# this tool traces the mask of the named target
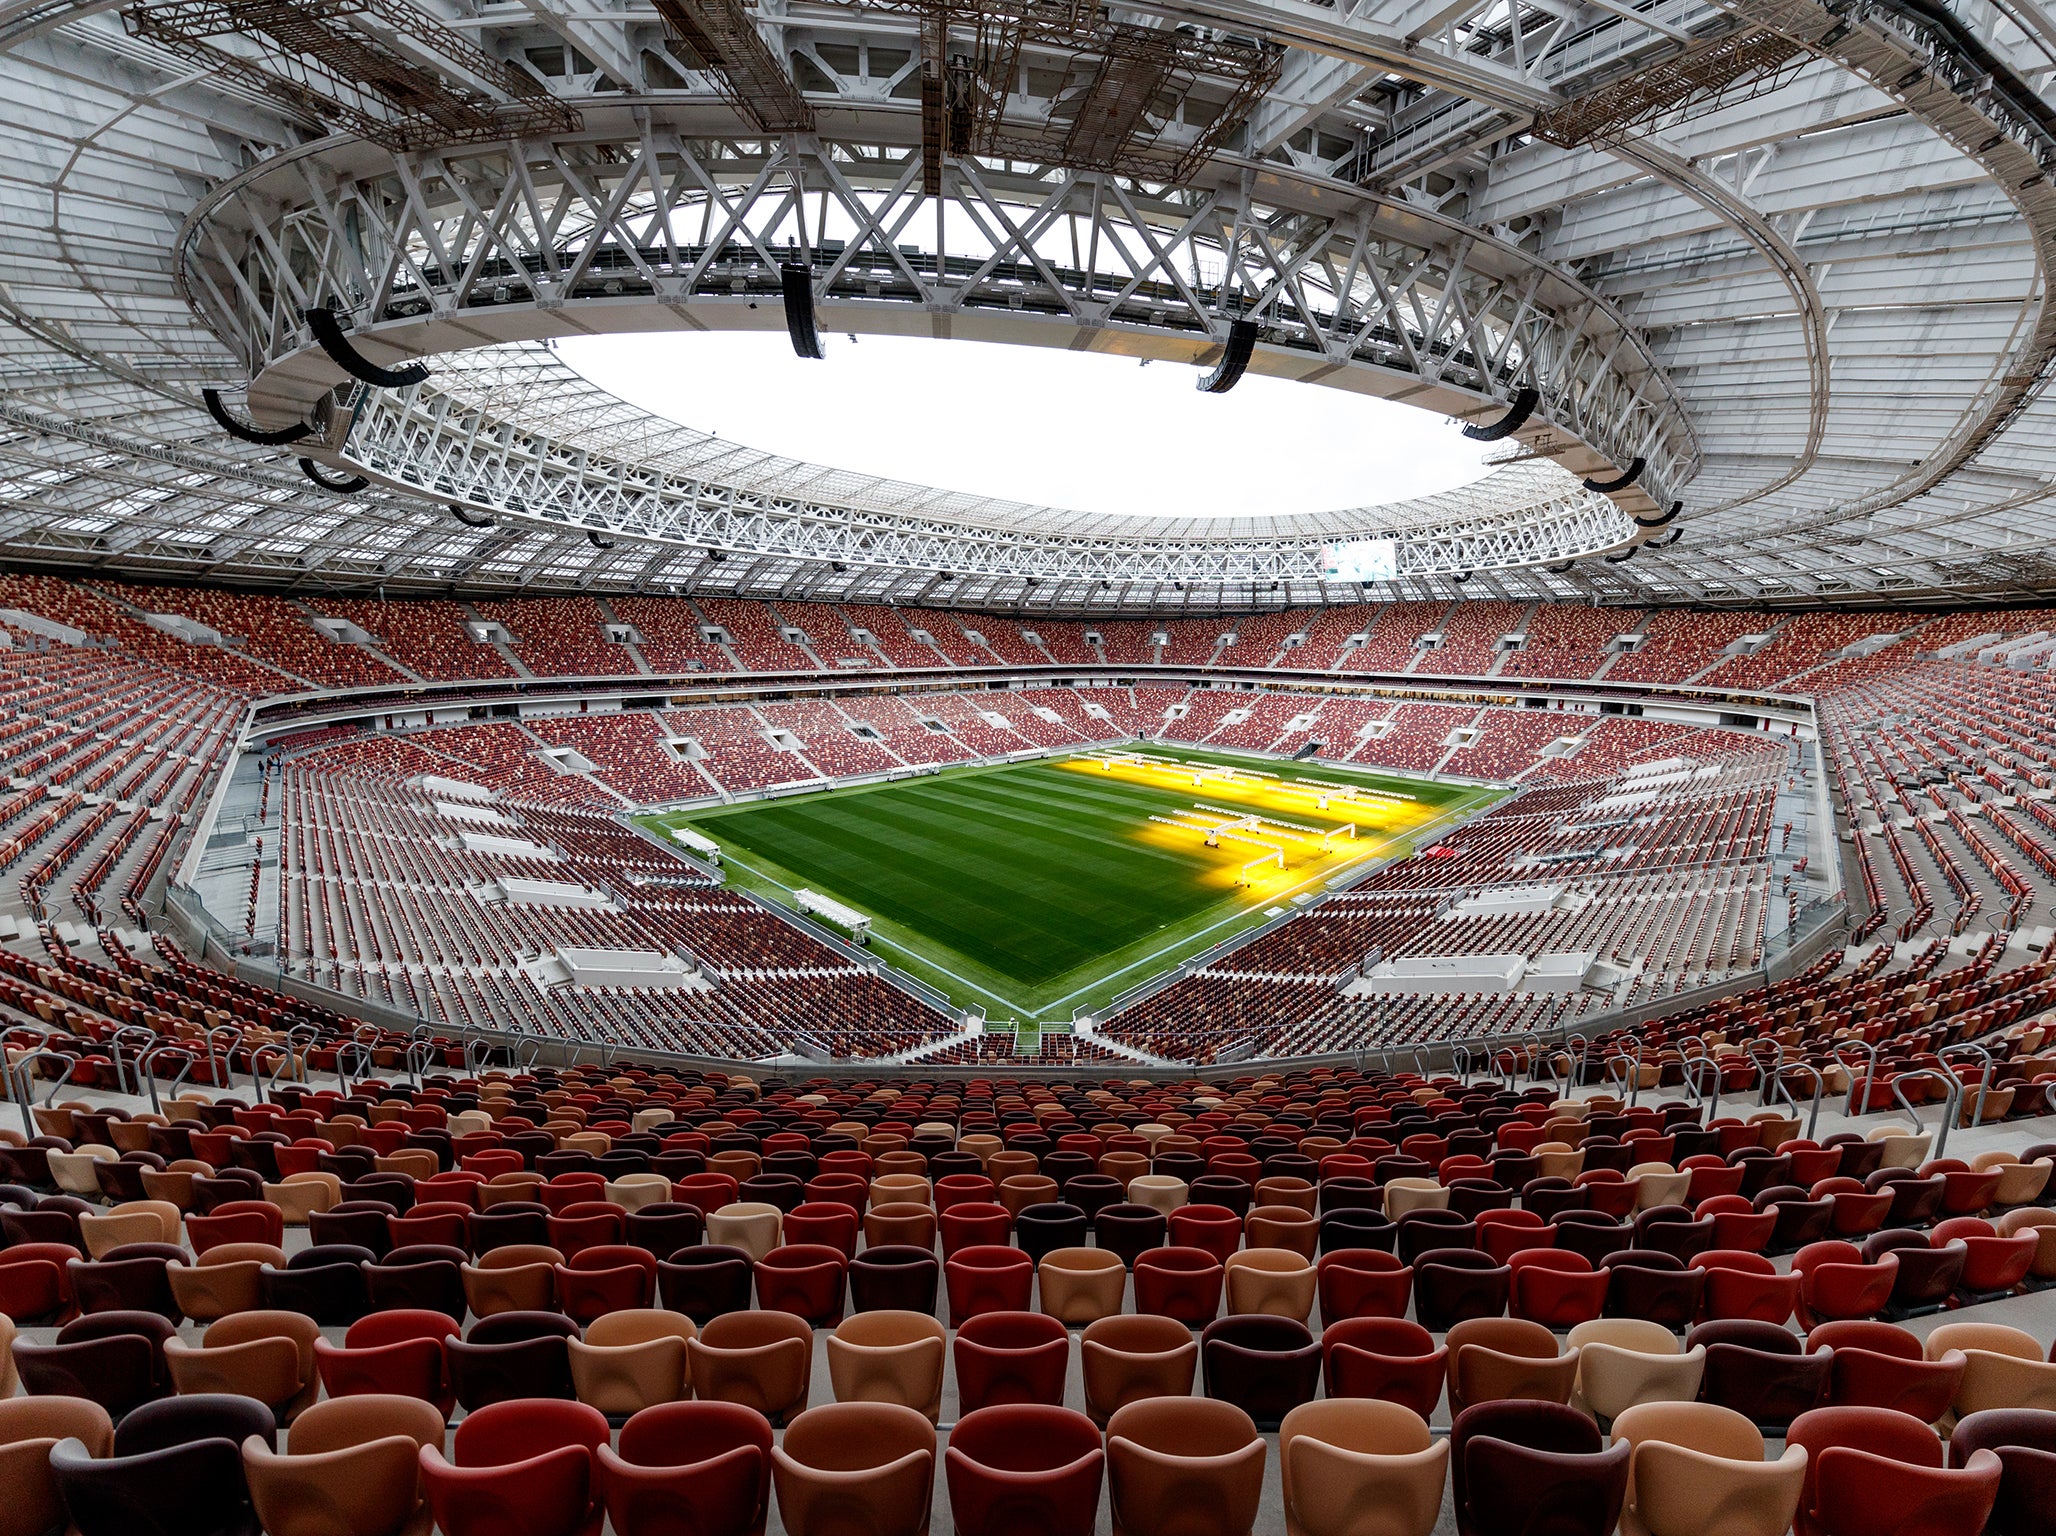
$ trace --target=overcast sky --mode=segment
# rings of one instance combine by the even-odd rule
[[[1338,390],[1247,375],[1227,396],[1199,394],[1194,367],[1078,352],[954,341],[828,334],[825,361],[800,361],[782,332],[580,337],[558,344],[567,364],[645,410],[756,448],[828,465],[948,488],[1089,511],[1194,516],[1262,515],[1387,502],[1453,488],[1481,477],[1480,449],[1442,416]]]

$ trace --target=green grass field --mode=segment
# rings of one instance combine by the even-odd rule
[[[686,824],[722,845],[729,880],[789,905],[795,887],[816,890],[872,916],[872,945],[887,961],[994,1019],[1068,1019],[1240,929],[1368,859],[1407,852],[1499,799],[1499,792],[1311,763],[1295,765],[1146,743],[1145,751],[1191,764],[1228,764],[1397,792],[1414,798],[1353,840],[1238,882],[1238,868],[1260,849],[1231,843],[1208,849],[1199,834],[1148,820],[1232,797],[1213,781],[1198,789],[1167,771],[1139,770],[1133,783],[1072,758],[966,768],[881,785],[638,818],[660,836]],[[1314,811],[1295,801],[1288,808],[1294,824],[1323,830],[1369,814],[1363,807]]]

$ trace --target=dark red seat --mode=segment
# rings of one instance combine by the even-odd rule
[[[1156,1247],[1137,1255],[1134,1266],[1135,1311],[1171,1317],[1195,1328],[1213,1319],[1219,1312],[1224,1281],[1224,1265],[1206,1250],[1189,1247]]]
[[[1888,1252],[1897,1255],[1898,1267],[1886,1312],[1890,1317],[1903,1318],[1937,1311],[1950,1304],[1958,1288],[1968,1257],[1967,1246],[1953,1241],[1934,1246],[1928,1234],[1908,1228],[1888,1228],[1866,1237],[1861,1250],[1866,1260],[1875,1261]]]
[[[965,1319],[989,1311],[1022,1311],[1028,1309],[1035,1273],[1035,1263],[1022,1250],[994,1245],[982,1245],[963,1249],[944,1262],[944,1276],[952,1328],[960,1327]]]
[[[820,1202],[808,1200],[784,1215],[781,1234],[786,1243],[825,1246],[837,1249],[846,1260],[854,1256],[860,1229],[860,1216],[854,1206],[841,1202]],[[698,1241],[697,1234],[688,1241]]]
[[[1261,1428],[1274,1429],[1291,1409],[1318,1396],[1322,1367],[1322,1347],[1305,1325],[1295,1319],[1264,1314],[1241,1314],[1220,1318],[1207,1325],[1200,1334],[1203,1395],[1236,1404]]]
[[[48,1466],[73,1528],[82,1536],[258,1536],[259,1525],[251,1506],[242,1463],[241,1443],[250,1436],[275,1445],[276,1426],[269,1408],[248,1398],[204,1394],[144,1405],[117,1428],[112,1458],[94,1459],[79,1440],[64,1440],[52,1447]]]
[[[1822,1321],[1879,1317],[1890,1304],[1899,1262],[1897,1254],[1886,1251],[1867,1263],[1862,1251],[1847,1242],[1828,1241],[1811,1244],[1793,1256],[1793,1271],[1802,1277],[1797,1313],[1802,1326],[1810,1328]]]
[[[1794,1536],[1980,1536],[1993,1509],[2002,1483],[2002,1465],[1996,1453],[1975,1450],[1961,1469],[1946,1469],[1944,1446],[1933,1430],[1911,1416],[1880,1408],[1830,1407],[1809,1412],[1793,1422],[1786,1434],[1788,1444],[1804,1447],[1809,1457],[1801,1499],[1794,1521]]]
[[[580,1325],[608,1312],[650,1307],[656,1289],[657,1259],[646,1250],[624,1244],[589,1246],[574,1254],[566,1264],[554,1266],[557,1307]]]
[[[1698,1203],[1694,1209],[1696,1218],[1713,1220],[1714,1247],[1723,1250],[1761,1253],[1769,1249],[1776,1226],[1777,1218],[1775,1211],[1757,1209],[1748,1198],[1737,1194],[1716,1195]]]
[[[1965,1247],[1965,1261],[1958,1287],[1972,1299],[1987,1300],[2010,1293],[2024,1282],[2036,1257],[2040,1240],[2033,1230],[2002,1236],[1991,1223],[1977,1217],[1953,1217],[1938,1224],[1930,1235],[1930,1245],[1937,1248],[1959,1240]]]
[[[1963,1466],[1980,1450],[1996,1453],[2002,1466],[1999,1494],[1985,1528],[1987,1536],[2056,1536],[2056,1411],[2041,1409],[1994,1409],[1968,1414],[1957,1423],[1950,1440],[1950,1460],[1955,1466]]]
[[[1420,1255],[1413,1265],[1414,1310],[1418,1321],[1439,1334],[1465,1319],[1500,1316],[1506,1309],[1511,1287],[1511,1268],[1472,1248],[1430,1250]]]
[[[477,1320],[464,1338],[446,1338],[444,1346],[451,1391],[467,1412],[492,1404],[527,1398],[571,1398],[573,1391],[566,1340],[580,1335],[577,1325],[555,1312],[505,1311]]]
[[[1243,1217],[1230,1207],[1218,1204],[1192,1203],[1169,1212],[1167,1223],[1169,1245],[1198,1248],[1211,1254],[1222,1264],[1241,1247]],[[1195,1186],[1192,1199],[1197,1202],[1199,1197]]]
[[[965,1319],[952,1342],[952,1359],[961,1407],[967,1413],[989,1406],[1020,1403],[1061,1405],[1070,1355],[1070,1336],[1064,1324],[1047,1314],[1018,1310],[984,1312]]]
[[[1330,1323],[1322,1335],[1325,1389],[1328,1397],[1362,1397],[1394,1402],[1428,1420],[1444,1394],[1447,1348],[1436,1344],[1428,1329],[1402,1318],[1358,1317]]]
[[[932,1251],[909,1245],[885,1245],[869,1248],[858,1254],[848,1266],[847,1274],[851,1305],[855,1311],[898,1310],[934,1314],[942,1265]]]
[[[1698,1325],[1686,1337],[1686,1350],[1705,1345],[1707,1355],[1698,1399],[1735,1410],[1768,1432],[1827,1402],[1833,1358],[1827,1353],[1807,1354],[1801,1339],[1782,1326],[1754,1320],[1717,1320]]]
[[[1890,1408],[1931,1423],[1947,1414],[1962,1378],[1965,1362],[1960,1351],[1952,1351],[1937,1361],[1927,1361],[1922,1340],[1894,1324],[1864,1320],[1826,1322],[1808,1332],[1807,1351],[1833,1350],[1829,1405]]]
[[[169,1395],[173,1388],[164,1357],[164,1342],[176,1332],[171,1322],[156,1313],[115,1311],[92,1314],[64,1324],[51,1344],[43,1345],[16,1338],[13,1355],[25,1391],[31,1395],[80,1397],[98,1403],[117,1421],[136,1407]]]
[[[446,1536],[598,1536],[605,1508],[595,1501],[594,1453],[611,1437],[607,1420],[595,1409],[577,1402],[502,1401],[479,1408],[458,1424],[448,1461],[435,1446],[423,1447],[419,1454],[423,1489],[436,1526]]]
[[[316,1367],[328,1397],[386,1393],[431,1401],[447,1417],[455,1403],[446,1368],[444,1340],[461,1334],[457,1323],[444,1312],[424,1309],[376,1312],[350,1326],[341,1347],[318,1338],[313,1345]]]
[[[1707,1276],[1703,1269],[1694,1269],[1666,1253],[1628,1249],[1607,1256],[1603,1268],[1608,1280],[1603,1316],[1654,1321],[1680,1333],[1699,1318]]]
[[[421,1244],[392,1248],[380,1263],[363,1267],[370,1316],[385,1310],[432,1310],[442,1312],[460,1324],[468,1311],[461,1269],[467,1258],[462,1248]]]
[[[1007,1404],[982,1408],[964,1415],[950,1433],[944,1461],[953,1525],[962,1536],[1092,1536],[1096,1523],[1105,1460],[1099,1429],[1081,1413],[1053,1405]]]
[[[1509,1313],[1560,1332],[1602,1315],[1610,1280],[1608,1272],[1596,1271],[1582,1255],[1551,1249],[1528,1249],[1515,1252],[1509,1261],[1510,1273]]]
[[[621,1428],[618,1452],[603,1441],[592,1448],[607,1515],[616,1536],[762,1536],[769,1511],[773,1434],[768,1420],[748,1407],[718,1401],[660,1403],[640,1410]]]
[[[755,1263],[755,1283],[759,1308],[792,1313],[817,1326],[832,1326],[843,1318],[847,1264],[841,1251],[833,1247],[817,1244],[787,1244],[772,1249]]]
[[[1524,1400],[1475,1403],[1457,1416],[1449,1436],[1453,1515],[1459,1536],[1608,1536],[1618,1522],[1628,1483],[1632,1447],[1624,1440],[1608,1449],[1596,1426],[1584,1415],[1561,1404]]]
[[[1317,1284],[1322,1320],[1328,1323],[1355,1317],[1405,1317],[1412,1292],[1413,1270],[1392,1254],[1370,1249],[1348,1249],[1322,1255],[1317,1264]]]
[[[749,1251],[734,1246],[701,1244],[679,1250],[658,1264],[659,1291],[665,1308],[688,1316],[701,1327],[714,1316],[750,1309],[754,1261]]]

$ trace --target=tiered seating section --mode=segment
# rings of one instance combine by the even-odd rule
[[[1682,1088],[1713,1056],[1629,1058],[1651,1091],[1606,1092],[1598,1053],[1455,1076],[1341,1066],[1202,1082],[1022,1081],[997,1063],[985,1075],[755,1078],[627,1063],[508,1071],[432,1036],[414,1073],[398,1035],[349,1046],[370,1068],[339,1079],[335,1020],[312,1021],[265,1100],[212,1083],[150,1110],[132,1093],[46,1105],[0,1150],[5,1386],[0,1441],[15,1507],[84,1536],[130,1536],[171,1500],[186,1532],[441,1531],[444,1536],[646,1536],[837,1532],[1090,1533],[1105,1502],[1129,1533],[1430,1532],[1906,1532],[1958,1536],[2042,1529],[2056,1420],[2056,1352],[2037,1292],[2056,1277],[2047,1120],[1984,1134],[1969,1158],[1940,1156],[1930,1129],[1835,1116],[1819,1140],[1782,1107],[1716,1115]],[[275,1028],[251,1026],[254,1057],[284,1056]],[[1721,1069],[1754,1059],[1729,1038]]]

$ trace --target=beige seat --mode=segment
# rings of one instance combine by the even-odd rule
[[[1995,1225],[2000,1234],[2010,1236],[2025,1231],[2035,1231],[2039,1244],[2029,1272],[2038,1279],[2056,1279],[2056,1212],[2043,1207],[2031,1207],[2007,1212],[1999,1217]]]
[[[80,1234],[90,1256],[96,1259],[111,1249],[125,1244],[142,1242],[178,1244],[180,1236],[182,1214],[177,1206],[167,1201],[142,1200],[122,1203],[104,1214],[81,1213],[78,1219]]]
[[[778,1206],[762,1202],[735,1202],[720,1207],[706,1217],[706,1241],[710,1244],[732,1246],[749,1253],[753,1260],[760,1260],[780,1243],[782,1214]]]
[[[1866,1139],[1884,1144],[1880,1167],[1891,1168],[1916,1168],[1928,1159],[1933,1136],[1914,1127],[1888,1125],[1872,1129]]]
[[[573,1388],[579,1400],[613,1417],[630,1415],[655,1404],[682,1400],[690,1396],[689,1345],[697,1330],[689,1316],[654,1308],[635,1308],[604,1313],[586,1326],[583,1338],[567,1339]]]
[[[805,1320],[784,1311],[748,1311],[716,1315],[688,1342],[689,1370],[696,1395],[704,1399],[732,1402],[756,1409],[775,1423],[805,1407],[810,1389],[814,1330]]]
[[[1113,1415],[1106,1428],[1107,1471],[1114,1536],[1245,1536],[1253,1530],[1260,1508],[1266,1447],[1247,1414],[1236,1405],[1208,1398],[1154,1397],[1128,1404]]]
[[[667,1202],[672,1198],[671,1182],[661,1174],[645,1173],[630,1173],[604,1185],[605,1199],[627,1211],[632,1211],[646,1205]]]
[[[1991,1204],[2002,1207],[2027,1205],[2040,1199],[2048,1184],[2054,1163],[2048,1158],[2041,1158],[2031,1163],[2023,1163],[2009,1153],[1996,1151],[1981,1154],[1973,1159],[1972,1166],[1979,1171],[2000,1170],[2001,1178]]]
[[[1966,1366],[1953,1406],[1959,1417],[1987,1409],[2009,1408],[2056,1409],[2056,1368],[2032,1334],[2016,1328],[1990,1323],[1949,1323],[1934,1328],[1926,1337],[1924,1348],[1927,1360],[1936,1361],[1951,1349],[1963,1352]]]
[[[869,1205],[875,1208],[882,1205],[913,1203],[932,1206],[934,1202],[931,1182],[925,1175],[914,1173],[886,1173],[873,1179],[869,1191]]]
[[[1080,1247],[1054,1249],[1043,1257],[1037,1269],[1041,1311],[1070,1325],[1084,1324],[1122,1311],[1128,1271],[1119,1255],[1103,1249]]]
[[[1628,1491],[1620,1519],[1621,1536],[1783,1536],[1791,1527],[1804,1487],[1808,1458],[1803,1446],[1789,1446],[1775,1462],[1766,1462],[1763,1436],[1745,1416],[1713,1403],[1649,1402],[1625,1410],[1612,1426],[1613,1437],[1633,1447]]]
[[[861,1219],[866,1247],[901,1245],[933,1249],[938,1231],[938,1217],[933,1207],[925,1202],[893,1201],[883,1205],[871,1204]]]
[[[1127,1194],[1130,1202],[1151,1207],[1168,1213],[1188,1203],[1189,1187],[1185,1181],[1170,1175],[1148,1174],[1133,1179],[1128,1186]]]
[[[119,1161],[119,1155],[112,1146],[94,1143],[80,1145],[72,1152],[52,1150],[47,1153],[47,1162],[53,1182],[59,1192],[76,1196],[98,1205],[103,1196],[94,1167],[100,1161]]]
[[[1337,1398],[1300,1404],[1286,1415],[1279,1428],[1279,1456],[1287,1536],[1429,1536],[1436,1525],[1448,1476],[1448,1442],[1432,1437],[1425,1422],[1405,1406],[1373,1399]]]
[[[487,1183],[473,1190],[480,1210],[488,1210],[501,1203],[536,1202],[540,1200],[540,1190],[545,1181],[540,1174],[530,1171],[516,1171],[493,1176]]]
[[[867,1401],[826,1404],[798,1415],[772,1452],[772,1476],[781,1522],[790,1536],[925,1536],[929,1526],[934,1484],[935,1428],[923,1415],[899,1404]]]
[[[1005,1176],[997,1186],[998,1201],[1016,1218],[1030,1205],[1057,1202],[1060,1188],[1055,1179],[1034,1172],[1021,1172]]]
[[[417,1463],[422,1448],[443,1449],[445,1426],[434,1405],[414,1399],[373,1394],[352,1396],[317,1404],[298,1419],[288,1438],[288,1453],[273,1452],[260,1437],[249,1437],[242,1446],[244,1469],[257,1519],[268,1536],[428,1536],[433,1521],[420,1493]]]
[[[0,1312],[0,1402],[15,1395],[19,1388],[18,1369],[13,1358],[13,1347],[18,1331],[12,1319]]]
[[[989,1165],[991,1158],[1004,1150],[1004,1143],[999,1136],[988,1133],[975,1133],[960,1137],[956,1143],[956,1150],[978,1156],[982,1165]]]
[[[65,1507],[49,1467],[49,1450],[62,1439],[79,1439],[94,1458],[106,1458],[113,1453],[113,1424],[105,1407],[84,1398],[51,1395],[0,1398],[0,1490],[0,1536],[44,1536],[67,1528]]]
[[[1080,1335],[1079,1352],[1087,1415],[1103,1429],[1113,1414],[1127,1404],[1156,1396],[1185,1397],[1192,1391],[1199,1354],[1197,1339],[1188,1327],[1168,1317],[1146,1314],[1127,1314],[1103,1318],[1090,1324]]]
[[[477,1262],[460,1266],[461,1281],[471,1313],[480,1318],[506,1311],[546,1311],[552,1306],[556,1267],[565,1262],[560,1251],[547,1245],[514,1244],[497,1247],[479,1256]]]
[[[1317,1288],[1317,1267],[1295,1251],[1278,1248],[1242,1249],[1230,1255],[1224,1265],[1227,1311],[1231,1314],[1265,1313],[1305,1322],[1310,1315]]]
[[[261,1306],[260,1276],[265,1267],[284,1269],[289,1261],[283,1249],[264,1243],[221,1244],[209,1249],[192,1265],[173,1263],[167,1267],[167,1276],[173,1296],[186,1316],[196,1322],[209,1322],[231,1314],[253,1310]]]
[[[263,1185],[263,1198],[279,1208],[287,1226],[306,1226],[311,1214],[328,1211],[341,1202],[341,1181],[337,1175],[317,1172],[291,1174],[280,1183]]]
[[[1690,1402],[1696,1398],[1705,1364],[1704,1345],[1681,1352],[1679,1338],[1660,1324],[1638,1319],[1598,1319],[1571,1328],[1566,1341],[1580,1357],[1573,1401],[1605,1425],[1631,1407],[1648,1402]]]
[[[175,1336],[164,1341],[166,1366],[179,1394],[224,1393],[254,1398],[270,1407],[282,1425],[290,1425],[315,1399],[320,1389],[313,1346],[321,1331],[311,1319],[296,1312],[253,1309],[224,1317],[208,1326],[199,1346],[191,1346]]]
[[[826,1340],[825,1347],[833,1394],[838,1402],[892,1402],[922,1413],[932,1425],[940,1418],[947,1331],[932,1315],[908,1311],[880,1310],[859,1313],[844,1320]]]
[[[1538,1160],[1538,1177],[1558,1177],[1574,1181],[1583,1170],[1586,1159],[1586,1152],[1565,1141],[1543,1141],[1532,1149]]]
[[[1395,1220],[1410,1211],[1425,1209],[1448,1209],[1449,1191],[1431,1179],[1407,1176],[1391,1180],[1385,1186],[1384,1213],[1388,1219]]]
[[[1662,1206],[1686,1204],[1691,1181],[1690,1171],[1679,1172],[1666,1162],[1649,1162],[1632,1165],[1626,1176],[1628,1181],[1636,1184],[1636,1209],[1640,1211]]]
[[[1559,1355],[1555,1336],[1543,1325],[1518,1318],[1471,1318],[1455,1324],[1446,1334],[1448,1396],[1452,1416],[1473,1403],[1506,1399],[1534,1399],[1567,1404],[1578,1378],[1579,1353],[1575,1346]]]

